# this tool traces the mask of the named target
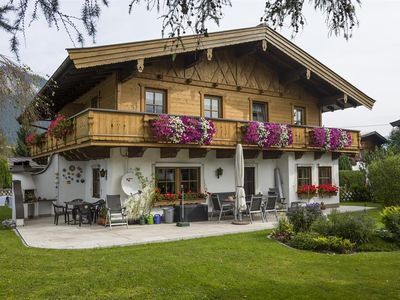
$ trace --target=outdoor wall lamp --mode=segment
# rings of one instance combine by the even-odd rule
[[[219,177],[223,175],[223,170],[220,166],[217,170],[216,168],[216,174],[217,178],[221,178]]]
[[[105,176],[107,180],[107,170],[103,169],[100,170],[100,175],[103,179]]]

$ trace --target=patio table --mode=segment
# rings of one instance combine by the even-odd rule
[[[83,200],[83,201],[72,200],[70,201],[65,201],[66,210],[68,211],[70,205],[71,207],[72,205],[72,209],[71,211],[73,220],[70,221],[71,224],[73,221],[75,226],[76,224],[76,212],[79,207],[79,206],[87,204],[91,204],[88,202]]]

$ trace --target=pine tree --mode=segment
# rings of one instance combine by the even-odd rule
[[[25,142],[26,136],[31,133],[31,130],[26,126],[21,126],[18,131],[17,134],[17,143],[14,152],[16,156],[26,157],[29,156],[29,152],[27,146]]]

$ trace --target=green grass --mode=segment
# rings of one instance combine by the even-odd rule
[[[51,250],[26,248],[12,230],[0,230],[0,299],[142,299],[310,299],[400,299],[400,252],[364,253],[349,255],[330,255],[290,249],[266,238],[267,231],[206,238],[175,242],[103,249],[79,250]],[[5,213],[1,211],[0,215],[4,218]]]

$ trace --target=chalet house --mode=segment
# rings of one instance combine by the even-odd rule
[[[239,143],[243,144],[245,163],[245,190],[248,195],[262,193],[275,186],[274,171],[277,167],[281,175],[284,196],[289,203],[300,200],[299,188],[309,185],[331,184],[338,185],[338,158],[341,154],[354,155],[360,152],[360,132],[352,130],[323,128],[321,120],[323,113],[362,106],[372,109],[375,101],[327,67],[276,32],[265,26],[211,33],[207,37],[185,36],[179,42],[175,39],[163,39],[93,47],[68,49],[68,55],[38,94],[52,100],[55,115],[63,115],[73,123],[62,137],[47,134],[41,142],[31,144],[31,158],[48,163],[46,171],[35,177],[37,196],[64,201],[79,198],[94,201],[109,194],[124,194],[121,189],[121,176],[138,166],[146,177],[155,174],[161,193],[178,193],[182,184],[187,192],[235,192],[234,167],[235,146]],[[317,194],[314,199],[335,206],[339,201],[337,194],[320,198]],[[48,115],[41,115],[41,119],[49,119]],[[194,136],[190,136],[189,130],[195,131]]]

